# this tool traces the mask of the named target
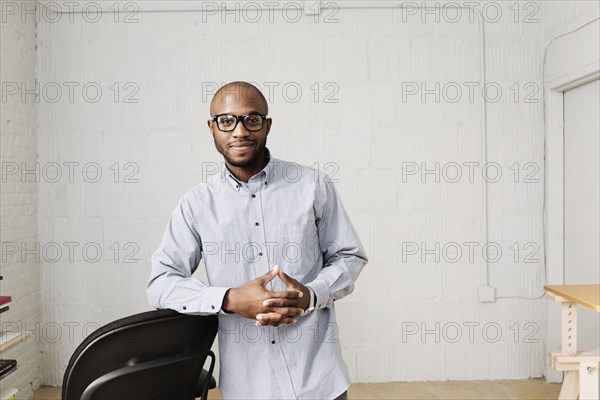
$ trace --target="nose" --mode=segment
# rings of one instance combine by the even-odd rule
[[[249,135],[249,133],[246,128],[242,122],[243,121],[239,121],[236,127],[232,133],[234,138],[250,136]]]

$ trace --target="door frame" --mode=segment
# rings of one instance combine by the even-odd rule
[[[576,28],[551,40],[545,49],[549,63],[542,65],[545,104],[544,115],[545,132],[544,217],[544,244],[546,284],[564,284],[564,103],[564,92],[593,81],[600,78],[600,57],[596,50],[600,45],[597,33],[600,23],[597,19],[593,22],[579,19],[573,23]],[[550,382],[561,382],[563,374],[550,367],[547,355],[549,351],[558,351],[560,347],[560,311],[553,302],[545,300],[546,308],[545,341],[544,351],[546,380]],[[552,73],[545,76],[546,69]]]
[[[596,61],[546,82],[546,159],[545,200],[547,205],[544,216],[546,223],[546,260],[547,284],[564,284],[564,115],[563,111],[564,105],[564,92],[596,80],[600,78],[600,62]]]

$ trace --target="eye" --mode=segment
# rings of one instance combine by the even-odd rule
[[[251,123],[252,124],[256,124],[260,123],[261,119],[260,116],[256,115],[251,115],[247,118],[247,122]]]
[[[221,116],[220,118],[219,116],[218,122],[221,124],[228,125],[233,124],[235,120],[233,117],[229,116]]]

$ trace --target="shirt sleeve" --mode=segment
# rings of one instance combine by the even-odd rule
[[[194,208],[186,195],[179,202],[171,216],[159,247],[152,256],[152,271],[146,290],[150,305],[156,308],[164,308],[176,310],[181,313],[203,315],[222,313],[221,307],[228,287],[211,287],[192,276],[201,259],[202,244],[201,239],[196,227],[197,220],[194,216]]]
[[[312,289],[316,296],[315,308],[331,307],[334,301],[342,298],[352,293],[356,279],[368,261],[366,253],[360,240],[344,208],[336,189],[328,176],[322,175],[323,183],[317,206],[317,224],[319,243],[323,256],[323,267],[314,280],[306,285]]]

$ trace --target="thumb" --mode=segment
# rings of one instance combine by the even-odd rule
[[[278,275],[281,280],[289,287],[287,288],[293,288],[297,286],[298,282],[294,279],[289,276],[282,270],[277,266],[276,267],[275,267],[278,272]]]
[[[264,275],[257,278],[257,279],[261,285],[265,285],[272,280],[277,276],[277,271],[274,269],[269,271]]]

